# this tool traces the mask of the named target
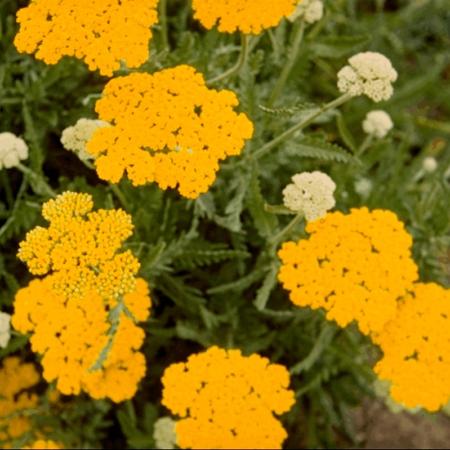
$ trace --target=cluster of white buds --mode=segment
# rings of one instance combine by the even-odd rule
[[[295,11],[288,19],[293,22],[298,19],[303,19],[306,23],[311,24],[316,22],[322,19],[324,11],[324,6],[322,0],[300,0],[298,5]]]
[[[11,316],[8,314],[1,312],[0,313],[0,348],[6,348],[9,342],[10,338],[10,326]]]
[[[294,175],[292,178],[293,183],[286,186],[283,192],[283,202],[286,207],[292,211],[304,214],[307,221],[314,221],[324,216],[328,210],[332,209],[335,205],[334,193],[336,186],[333,180],[327,174],[317,171],[312,172],[305,172]]]
[[[376,138],[380,139],[386,136],[393,127],[393,123],[389,114],[382,110],[375,110],[369,112],[366,117],[363,123],[363,129],[365,133]]]
[[[93,156],[86,150],[86,145],[97,129],[109,126],[109,123],[99,120],[80,118],[74,126],[70,126],[63,131],[61,138],[61,142],[65,149],[69,150],[77,154],[81,161],[93,160]]]
[[[153,436],[155,443],[155,447],[158,449],[174,449],[177,443],[177,439],[175,427],[176,423],[171,417],[165,416],[167,417],[162,417],[156,420],[154,424],[154,429]]]
[[[365,95],[376,102],[389,99],[393,93],[392,83],[396,81],[398,75],[388,58],[379,53],[373,52],[363,52],[353,56],[348,60],[349,64],[343,67],[338,73],[338,89],[343,93],[347,93],[353,96]]]
[[[10,168],[17,167],[22,159],[23,160],[28,159],[28,147],[24,141],[24,140],[9,132],[0,133],[0,170],[3,168]]]

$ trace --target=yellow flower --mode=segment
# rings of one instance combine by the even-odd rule
[[[280,448],[287,435],[281,424],[274,416],[288,411],[294,403],[294,393],[289,388],[289,374],[285,367],[277,364],[270,364],[269,360],[256,354],[246,357],[238,350],[224,350],[217,347],[211,347],[207,351],[197,354],[191,355],[186,363],[173,364],[165,370],[162,380],[163,386],[163,404],[175,414],[181,417],[176,423],[177,444],[182,448]]]
[[[38,405],[38,396],[27,391],[39,382],[39,376],[33,364],[27,363],[22,363],[18,357],[9,357],[3,360],[3,366],[0,370],[0,441],[5,448],[9,448],[11,441],[20,437],[25,433],[30,430],[30,423],[24,414],[20,414],[24,410],[34,408]]]
[[[138,383],[145,373],[145,357],[138,351],[144,340],[144,331],[133,322],[147,320],[151,304],[147,283],[135,277],[140,265],[130,251],[119,252],[123,242],[132,232],[131,217],[122,210],[104,210],[92,211],[93,204],[90,195],[67,192],[43,205],[43,215],[49,222],[48,228],[38,227],[28,233],[26,239],[20,245],[19,258],[27,263],[32,273],[46,276],[42,279],[33,280],[27,287],[19,290],[16,296],[12,324],[19,332],[32,333],[31,340],[32,350],[43,355],[44,378],[50,382],[56,379],[58,390],[65,394],[78,394],[82,389],[95,398],[108,397],[117,402],[130,398],[135,394]]]
[[[246,34],[259,34],[265,29],[273,27],[278,25],[283,17],[288,17],[295,11],[298,0],[193,0],[194,17],[207,29],[212,29],[218,22],[218,29],[222,32],[232,33],[238,30]]]
[[[253,132],[253,125],[244,114],[237,114],[233,108],[239,104],[235,93],[226,90],[218,91],[206,88],[204,77],[189,66],[183,65],[152,74],[137,73],[111,80],[106,86],[102,98],[96,103],[96,110],[102,120],[109,122],[112,126],[97,130],[87,145],[87,151],[94,156],[97,172],[100,178],[116,183],[121,179],[125,171],[135,186],[155,182],[163,189],[178,187],[179,193],[188,198],[195,198],[207,191],[214,182],[220,161],[231,155],[238,155]]]
[[[421,407],[431,411],[436,411],[450,401],[450,354],[449,350],[450,336],[450,290],[433,283],[419,283],[414,286],[413,291],[404,297],[400,304],[396,315],[372,340],[382,348],[383,356],[375,367],[375,371],[381,379],[391,382],[390,395],[397,402],[409,408]]]
[[[17,14],[17,22],[21,26],[14,42],[17,49],[23,53],[35,53],[37,58],[48,64],[55,64],[64,56],[72,56],[84,60],[90,70],[99,69],[101,74],[111,76],[114,71],[120,68],[121,61],[125,61],[128,67],[138,67],[148,60],[148,44],[152,35],[150,27],[157,22],[156,6],[158,0],[32,0],[28,6],[19,10]]]
[[[385,324],[396,315],[397,301],[412,285],[417,278],[417,268],[411,256],[412,239],[394,213],[386,210],[378,210],[370,211],[366,208],[351,210],[350,214],[345,215],[339,212],[329,213],[322,219],[308,223],[306,229],[310,234],[310,239],[284,243],[279,253],[282,264],[279,274],[279,280],[290,293],[291,302],[299,306],[308,306],[314,309],[325,308],[328,320],[334,320],[343,328],[355,319],[362,333],[367,334],[381,330]]]
[[[63,449],[64,447],[57,443],[53,441],[49,440],[45,440],[39,439],[34,442],[30,445],[22,448],[27,449]]]

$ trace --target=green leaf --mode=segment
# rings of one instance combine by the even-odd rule
[[[297,142],[288,143],[287,150],[290,155],[303,157],[320,159],[328,161],[334,161],[344,163],[348,163],[358,161],[347,150],[335,144],[332,144],[326,141],[315,138],[309,138],[309,137]]]
[[[277,283],[277,277],[279,269],[278,265],[276,263],[271,269],[265,278],[262,285],[258,291],[254,303],[258,310],[263,310],[266,305],[270,295],[273,289]]]
[[[328,36],[324,38],[314,40],[309,46],[310,50],[317,56],[325,58],[340,58],[357,52],[367,47],[367,45],[370,41],[370,36],[366,34],[351,36],[337,35],[339,36]]]

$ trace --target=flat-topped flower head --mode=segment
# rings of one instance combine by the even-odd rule
[[[35,54],[36,58],[48,64],[55,64],[64,56],[71,56],[84,60],[90,70],[99,70],[102,75],[111,76],[115,70],[119,69],[122,62],[131,68],[138,67],[147,61],[149,56],[148,45],[152,35],[150,27],[157,22],[156,8],[158,0],[37,0],[32,0],[28,6],[19,10],[17,14],[17,21],[20,27],[14,42],[17,49],[23,53]]]
[[[238,31],[247,34],[259,34],[264,30],[278,25],[283,18],[291,15],[295,10],[298,0],[193,0],[194,17],[201,22],[205,28],[210,29],[217,25],[220,32],[232,33]]]
[[[31,444],[27,446],[23,447],[23,449],[39,449],[43,450],[58,449],[63,449],[64,447],[60,444],[54,441],[48,440],[38,439]]]
[[[389,114],[382,110],[374,110],[367,113],[366,117],[363,123],[363,129],[365,133],[376,138],[380,139],[386,136],[393,127],[393,123]]]
[[[28,409],[34,409],[38,404],[38,397],[34,394],[29,392],[29,389],[35,386],[39,381],[39,376],[33,364],[29,363],[24,363],[16,356],[4,358],[0,365],[0,441],[8,448],[11,442],[30,431],[31,427],[31,423],[23,412]]]
[[[122,244],[132,233],[131,217],[122,210],[94,210],[91,195],[67,192],[44,204],[43,216],[50,223],[47,228],[37,227],[29,232],[20,246],[18,257],[28,265],[31,273],[46,277],[32,281],[26,288],[19,290],[15,298],[12,322],[15,329],[23,333],[33,333],[30,339],[33,351],[43,355],[44,378],[50,382],[56,380],[58,390],[65,394],[78,394],[82,389],[95,398],[108,397],[117,402],[130,398],[135,394],[138,382],[145,375],[145,357],[138,351],[144,341],[144,331],[134,323],[148,319],[151,304],[147,283],[136,276],[140,264],[130,251],[121,251]]]
[[[11,334],[10,333],[10,323],[11,317],[10,315],[6,313],[0,312],[0,348],[6,348],[9,342]]]
[[[219,162],[229,156],[240,154],[246,141],[253,135],[253,125],[244,114],[234,112],[239,100],[233,92],[225,90],[219,91],[207,88],[203,76],[190,66],[182,65],[153,74],[137,73],[111,80],[106,86],[102,98],[96,103],[96,110],[102,120],[109,122],[112,126],[96,130],[86,149],[95,157],[96,170],[100,178],[116,183],[122,178],[125,172],[135,186],[156,182],[162,189],[177,188],[183,197],[194,198],[207,191],[214,181],[219,167]]]
[[[375,367],[375,371],[380,378],[390,382],[390,395],[397,402],[408,408],[423,408],[429,411],[436,411],[448,403],[450,399],[450,386],[448,381],[450,377],[450,290],[433,283],[418,283],[401,301],[396,316],[378,333],[373,338],[375,343],[379,345],[384,355]]]
[[[284,205],[289,209],[296,212],[304,214],[307,221],[313,221],[325,216],[328,210],[332,209],[335,205],[334,193],[336,186],[332,179],[327,174],[317,171],[312,172],[305,172],[294,175],[292,178],[293,183],[286,186],[283,191]]]
[[[9,169],[18,166],[21,161],[28,158],[28,147],[24,141],[24,140],[9,132],[0,133],[0,170],[3,168]]]
[[[417,268],[411,256],[412,238],[394,213],[386,210],[376,210],[370,211],[366,208],[351,209],[351,214],[329,213],[322,219],[309,223],[306,228],[311,237],[297,242],[285,242],[278,254],[282,263],[278,277],[284,288],[290,292],[290,298],[293,303],[299,306],[325,309],[328,320],[334,320],[343,328],[355,319],[363,334],[369,334],[380,331],[387,322],[395,316],[399,297],[405,294],[417,278]]]
[[[109,123],[99,120],[95,120],[82,118],[77,121],[75,125],[68,127],[64,129],[61,138],[61,142],[65,149],[73,152],[83,161],[88,161],[94,157],[86,151],[86,144],[92,137],[95,131],[99,128],[109,126]]]
[[[173,364],[166,369],[162,378],[163,388],[163,404],[174,414],[180,417],[176,424],[177,444],[182,448],[280,448],[287,435],[281,424],[275,416],[288,411],[294,403],[294,393],[289,388],[289,373],[283,365],[271,364],[269,360],[256,354],[246,357],[238,350],[224,350],[217,347],[210,347],[207,351],[189,356],[186,363]]]
[[[170,417],[161,417],[155,421],[154,426],[153,436],[155,443],[155,447],[158,449],[174,449],[176,446],[177,438],[175,428],[177,423]]]
[[[376,102],[389,99],[393,93],[392,83],[396,81],[398,74],[391,64],[390,60],[380,53],[372,52],[365,52],[354,55],[348,60],[349,64],[343,67],[338,74],[338,89],[343,93],[347,93],[353,96],[365,95]]]
[[[300,0],[297,7],[295,11],[289,18],[290,21],[300,20],[304,20],[307,24],[311,24],[316,22],[322,19],[324,11],[324,6],[322,0]]]

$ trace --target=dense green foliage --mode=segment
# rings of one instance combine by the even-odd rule
[[[330,447],[356,444],[355,433],[344,412],[372,391],[374,349],[351,327],[342,331],[324,319],[323,313],[294,307],[277,281],[276,235],[293,217],[266,211],[265,204],[282,204],[281,192],[293,174],[307,170],[323,170],[337,183],[337,210],[346,211],[355,206],[395,210],[414,238],[414,253],[423,280],[450,285],[449,184],[450,136],[450,13],[447,0],[383,1],[327,0],[325,17],[319,23],[307,27],[297,55],[291,44],[297,27],[288,22],[251,40],[251,54],[238,75],[216,84],[236,91],[244,110],[255,124],[255,136],[241,156],[226,160],[211,191],[194,201],[187,201],[174,192],[163,191],[154,186],[134,188],[126,181],[120,183],[121,198],[60,144],[61,131],[81,117],[95,117],[94,104],[107,80],[87,70],[83,63],[70,58],[50,67],[29,56],[19,55],[11,42],[16,32],[15,12],[26,1],[2,0],[0,4],[0,131],[10,131],[25,138],[30,148],[30,159],[25,162],[35,173],[42,174],[56,192],[67,190],[92,193],[97,207],[122,207],[132,214],[136,232],[126,245],[140,258],[142,275],[151,284],[153,306],[150,320],[144,326],[147,335],[144,350],[148,365],[147,373],[134,400],[118,405],[82,396],[64,399],[58,406],[36,412],[37,423],[51,424],[58,439],[70,445],[141,448],[151,446],[154,419],[166,413],[161,405],[161,374],[166,366],[212,344],[243,349],[243,353],[258,352],[290,368],[298,403],[282,420],[290,433],[286,446]],[[40,207],[48,197],[39,180],[13,169],[0,171],[0,310],[11,313],[15,291],[29,281],[28,273],[16,257],[17,245],[31,227],[41,223]],[[184,0],[169,0],[167,13],[169,48],[165,47],[160,27],[155,29],[150,61],[139,70],[153,71],[181,63],[193,64],[208,80],[234,65],[239,52],[239,37],[204,31],[194,19]],[[307,129],[256,159],[252,154],[312,110],[338,96],[336,74],[350,56],[362,50],[378,51],[389,57],[399,74],[392,99],[377,106],[363,96],[323,115]],[[372,143],[360,157],[356,154],[365,138],[360,124],[369,110],[381,108],[390,113],[396,127],[387,137]],[[35,361],[26,339],[16,334],[7,349],[0,351],[0,358],[13,353]],[[292,71],[283,92],[270,103],[271,93],[283,67],[294,54]],[[357,193],[354,183],[363,178],[371,180],[374,189],[365,197]],[[438,169],[429,175],[422,170],[422,161],[429,155],[437,159]],[[302,235],[301,225],[290,237]]]

